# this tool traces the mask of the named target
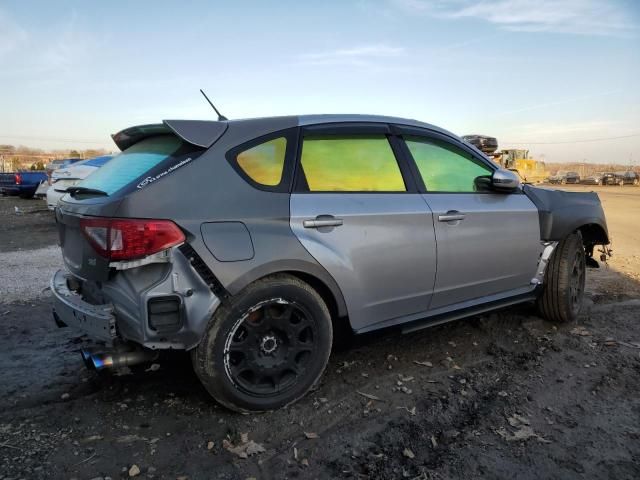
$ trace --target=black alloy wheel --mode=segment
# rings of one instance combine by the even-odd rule
[[[281,299],[271,299],[255,306],[239,319],[229,332],[225,343],[224,360],[226,374],[232,383],[249,395],[260,396],[269,396],[283,392],[293,386],[306,372],[307,366],[316,349],[317,328],[311,315],[300,305]]]

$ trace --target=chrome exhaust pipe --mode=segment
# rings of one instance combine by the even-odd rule
[[[80,351],[83,362],[85,365],[87,369],[92,370],[95,368],[93,363],[91,359],[92,352],[89,350],[83,349]]]
[[[97,352],[93,352],[89,350],[82,350],[81,352],[84,363],[90,369],[98,371],[109,369],[116,370],[120,368],[127,367],[153,361],[159,356],[160,352],[138,348],[130,351],[122,351],[114,350]]]

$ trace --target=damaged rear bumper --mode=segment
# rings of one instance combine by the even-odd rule
[[[213,314],[220,304],[220,300],[212,291],[210,287],[192,266],[190,260],[175,247],[166,253],[166,261],[132,266],[121,269],[113,268],[108,280],[102,282],[86,281],[65,270],[57,271],[50,282],[54,298],[54,316],[57,324],[78,328],[94,339],[111,343],[115,340],[134,343],[149,349],[191,349],[198,344]]]
[[[110,342],[117,338],[116,321],[111,304],[99,305],[93,305],[83,300],[80,295],[72,291],[68,285],[69,274],[59,269],[51,279],[51,288],[54,298],[54,318],[57,325],[73,327],[86,333],[94,339]]]

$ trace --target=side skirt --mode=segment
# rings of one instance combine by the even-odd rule
[[[380,329],[392,327],[400,327],[403,334],[434,326],[456,320],[477,315],[498,309],[510,306],[535,300],[538,296],[540,286],[525,292],[506,297],[493,300],[461,308],[452,309],[452,307],[448,307],[448,311],[443,311],[424,312],[394,319],[365,327],[354,332],[358,334],[369,332]]]

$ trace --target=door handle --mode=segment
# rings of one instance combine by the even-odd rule
[[[465,216],[466,215],[456,210],[451,210],[453,211],[449,211],[444,214],[438,216],[438,221],[443,222],[450,222],[464,220]]]
[[[331,217],[329,218],[325,217],[325,218],[320,217],[315,219],[309,220],[303,220],[303,228],[335,227],[343,225],[343,220],[338,218]]]

